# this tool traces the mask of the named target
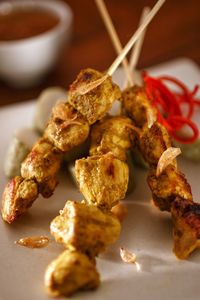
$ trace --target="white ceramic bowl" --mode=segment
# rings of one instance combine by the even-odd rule
[[[35,85],[52,69],[55,64],[64,45],[68,41],[70,36],[72,19],[73,17],[72,12],[69,6],[63,2],[58,0],[41,0],[37,1],[23,0],[17,0],[13,1],[5,1],[0,3],[0,12],[14,8],[18,8],[22,7],[27,8],[35,7],[51,11],[60,18],[60,22],[52,29],[41,34],[30,38],[14,41],[0,41],[0,77],[11,84],[20,87],[26,87]]]

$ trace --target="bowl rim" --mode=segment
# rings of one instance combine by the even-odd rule
[[[41,8],[48,11],[52,11],[53,13],[59,17],[59,22],[52,28],[40,34],[30,37],[21,39],[5,41],[0,41],[0,47],[4,47],[21,46],[28,43],[32,42],[36,42],[42,39],[57,35],[61,32],[65,32],[65,31],[69,30],[72,23],[73,17],[73,13],[71,7],[66,3],[61,0],[42,0],[38,1],[30,0],[14,0],[16,1],[8,0],[3,0],[0,4],[0,12],[2,11],[1,10],[6,8],[6,5],[10,9],[21,6],[30,8],[31,7]],[[54,7],[58,8],[55,10],[53,10],[53,6]]]

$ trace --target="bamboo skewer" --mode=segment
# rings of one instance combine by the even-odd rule
[[[115,72],[119,65],[130,50],[138,39],[139,39],[142,33],[153,18],[160,9],[166,0],[158,0],[154,7],[153,8],[147,16],[144,21],[142,25],[138,28],[129,41],[126,45],[121,53],[115,60],[109,68],[107,72],[108,75],[112,76],[114,72]]]
[[[105,0],[95,0],[97,7],[99,10],[100,14],[109,34],[115,49],[117,54],[120,55],[121,51],[122,53],[123,48],[112,21],[105,4],[104,1]],[[133,81],[131,69],[129,67],[128,61],[125,57],[122,62],[128,81],[131,86],[133,85]]]
[[[145,20],[142,25],[138,28],[129,41],[123,49],[121,53],[117,57],[111,65],[108,70],[106,74],[101,78],[95,81],[88,84],[83,84],[83,86],[80,86],[78,92],[82,95],[86,94],[87,93],[93,89],[97,87],[105,81],[108,76],[112,76],[115,71],[133,46],[140,37],[143,32],[148,25],[159,10],[166,0],[158,0],[157,2],[145,19]]]
[[[142,47],[146,31],[147,27],[146,27],[140,37],[137,42],[133,48],[130,58],[130,61],[129,65],[132,71],[133,70],[136,68],[136,67]],[[145,19],[149,13],[150,12],[150,8],[145,6],[142,12],[139,24],[140,27],[142,25]]]

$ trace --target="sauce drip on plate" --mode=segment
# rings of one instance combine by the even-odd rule
[[[49,238],[45,236],[32,236],[28,237],[22,238],[15,242],[17,244],[25,247],[32,248],[42,248],[46,247],[49,243]]]

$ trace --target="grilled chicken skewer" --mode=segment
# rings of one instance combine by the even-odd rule
[[[11,223],[27,210],[37,198],[40,192],[45,197],[51,196],[57,184],[56,175],[59,169],[63,153],[82,143],[88,137],[90,126],[105,115],[110,108],[114,100],[119,99],[120,93],[118,86],[113,83],[109,75],[104,82],[86,95],[79,94],[79,88],[83,83],[88,84],[100,78],[102,78],[103,74],[92,69],[86,69],[81,71],[74,83],[70,87],[68,99],[68,103],[59,103],[53,108],[51,117],[46,128],[43,136],[34,146],[21,166],[21,176],[13,178],[7,185],[3,193],[2,208],[2,217],[6,222]]]
[[[55,108],[52,115],[43,137],[34,147],[25,160],[22,165],[20,181],[23,182],[23,194],[21,191],[21,184],[15,185],[16,178],[13,178],[7,185],[3,193],[2,210],[2,216],[5,222],[11,223],[27,210],[37,198],[39,191],[46,197],[52,194],[57,182],[56,179],[56,174],[59,168],[60,162],[60,157],[63,152],[69,150],[83,142],[87,137],[89,133],[89,126],[104,116],[111,107],[114,100],[119,99],[120,95],[120,90],[111,80],[111,76],[130,50],[166,0],[159,0],[145,19],[144,23],[138,28],[122,51],[109,68],[106,75],[92,69],[88,69],[81,71],[74,83],[70,86],[68,102],[60,108]],[[31,195],[31,200],[26,196],[29,194],[28,187],[26,180],[31,178],[37,186],[37,192]],[[77,139],[73,139],[72,135],[77,131],[80,134],[76,134]],[[47,168],[53,172],[48,171],[48,177],[45,174]],[[52,164],[48,157],[52,157],[53,165]],[[65,140],[69,138],[69,142]]]
[[[112,207],[117,204],[124,198],[128,185],[128,167],[126,163],[126,151],[132,147],[135,138],[134,127],[131,120],[126,117],[113,117],[107,116],[93,126],[91,132],[91,139],[90,156],[85,159],[77,159],[75,168],[77,180],[81,191],[86,198],[81,202],[71,201],[67,201],[64,208],[56,218],[51,223],[51,233],[55,238],[56,242],[61,243],[68,249],[48,266],[45,277],[45,284],[50,294],[54,296],[64,295],[68,296],[80,289],[97,287],[99,283],[99,277],[95,265],[95,257],[118,239],[121,228],[120,222],[116,216],[111,212]],[[76,256],[77,265],[75,266],[74,256]],[[91,276],[87,276],[89,271]]]
[[[160,159],[163,153],[171,147],[171,141],[167,130],[160,124],[156,120],[156,113],[145,93],[145,89],[135,86],[126,89],[122,95],[124,112],[134,121],[136,127],[141,131],[138,137],[138,146],[144,158],[150,167],[149,173],[147,181],[152,192],[153,200],[156,206],[161,210],[171,211],[173,223],[174,252],[178,258],[182,259],[187,258],[191,252],[200,246],[200,205],[193,202],[191,188],[183,174],[178,169],[176,159],[158,176],[156,170]],[[111,26],[107,24],[112,22],[102,0],[96,0],[99,9],[112,41],[118,40],[118,43],[114,42],[114,46],[117,54],[121,46],[115,29],[110,30]],[[138,46],[133,51],[133,58],[131,64],[131,68],[135,68],[138,59],[143,37],[138,42]],[[144,11],[140,22],[144,21],[146,12]],[[127,74],[127,66],[124,73]],[[127,75],[127,81],[130,81]]]
[[[21,190],[21,184],[15,185],[16,178],[11,179],[4,190],[2,202],[2,216],[5,222],[11,223],[14,221],[28,209],[37,198],[39,191],[46,197],[52,194],[57,182],[56,179],[56,174],[59,168],[62,153],[85,141],[89,133],[89,126],[104,116],[111,107],[114,100],[119,99],[120,95],[120,90],[111,80],[111,76],[125,57],[165,1],[166,0],[158,0],[158,1],[146,18],[144,23],[138,28],[122,51],[109,68],[106,75],[92,69],[88,69],[81,71],[74,83],[70,86],[68,102],[60,108],[60,107],[54,109],[52,116],[46,129],[43,137],[33,148],[25,160],[22,165],[20,181],[23,183],[23,194]],[[31,178],[37,186],[37,192],[31,195],[31,199],[29,199],[29,189],[26,180]],[[77,139],[73,139],[72,135],[77,131],[80,135],[76,134]],[[45,174],[47,168],[53,172],[48,171],[48,177]],[[54,165],[49,159],[50,156]]]

